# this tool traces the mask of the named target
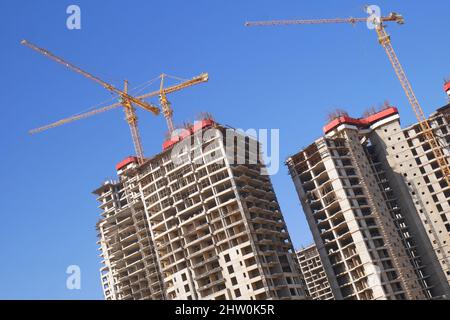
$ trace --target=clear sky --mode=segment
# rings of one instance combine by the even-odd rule
[[[133,152],[129,130],[120,109],[32,136],[27,135],[28,130],[85,110],[111,97],[102,87],[19,44],[23,37],[41,46],[118,86],[127,78],[132,88],[151,79],[163,72],[187,79],[203,72],[210,73],[210,81],[171,96],[177,123],[193,119],[200,111],[209,111],[219,122],[239,128],[280,128],[281,156],[282,161],[320,136],[327,113],[337,107],[347,109],[351,115],[359,116],[365,108],[381,104],[386,100],[399,107],[404,125],[414,122],[413,114],[383,50],[377,43],[375,33],[362,24],[357,26],[343,25],[296,26],[245,28],[244,21],[249,20],[366,16],[362,8],[368,0],[330,1],[287,0],[283,1],[211,1],[86,1],[23,1],[1,0],[0,4],[1,74],[0,118],[1,182],[0,265],[0,298],[29,299],[102,299],[99,275],[100,260],[97,249],[95,226],[99,213],[92,191],[106,179],[115,177],[115,164]],[[449,2],[445,0],[421,1],[377,1],[383,12],[397,11],[406,17],[405,26],[389,25],[394,45],[427,114],[447,102],[442,89],[443,78],[450,75],[448,22]],[[287,169],[283,166],[272,179],[295,247],[310,244],[311,236]],[[165,130],[164,119],[139,110],[141,132],[146,155],[160,152]],[[82,30],[67,30],[66,25],[66,7],[74,3],[81,7]],[[66,290],[66,267],[77,264],[81,269],[81,290]]]

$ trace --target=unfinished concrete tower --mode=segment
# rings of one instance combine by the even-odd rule
[[[119,175],[129,183],[121,186],[118,190],[125,188],[135,197],[137,206],[144,211],[146,234],[154,251],[149,251],[149,264],[161,278],[152,278],[147,296],[154,298],[157,294],[168,299],[296,299],[304,297],[294,250],[269,177],[263,174],[265,167],[260,158],[259,143],[254,139],[243,135],[235,130],[216,124],[212,119],[205,119],[184,130],[164,143],[163,152],[148,159],[140,166],[132,160]],[[109,286],[124,282],[112,270],[109,254],[112,245],[104,234],[105,223],[103,218],[100,223],[102,251],[105,258],[105,281]],[[230,134],[234,137],[228,141],[238,140],[237,144],[227,148],[226,141]],[[145,276],[145,266],[140,263],[141,277]],[[136,262],[123,261],[126,267]],[[96,192],[105,196],[102,188]],[[136,237],[129,245],[139,242]],[[115,298],[130,297],[116,294]],[[142,251],[134,244],[137,251]]]
[[[131,157],[118,164],[116,168],[120,180],[106,182],[93,192],[99,197],[97,199],[100,203],[99,207],[102,211],[100,219],[97,224],[98,235],[103,267],[100,269],[103,292],[106,300],[147,299],[161,299],[165,298],[161,276],[147,220],[136,177],[127,175],[130,169],[136,166],[137,158]]]
[[[328,279],[315,244],[314,244],[296,251],[302,276],[305,284],[308,297],[314,300],[333,300],[334,298]]]
[[[382,168],[393,189],[392,193],[405,213],[405,218],[412,232],[420,238],[429,240],[417,242],[424,262],[428,268],[428,273],[433,275],[434,281],[430,282],[433,286],[433,295],[438,296],[450,293],[449,285],[450,281],[450,186],[448,186],[438,165],[430,146],[422,136],[420,126],[416,124],[403,129],[401,128],[398,115],[394,114],[384,120],[382,124],[374,129],[371,135],[372,146],[371,153],[377,156],[379,162],[378,166]],[[429,117],[429,121],[448,160],[449,155],[450,129],[449,125],[450,117],[450,104],[439,109]]]
[[[410,199],[409,194],[403,195],[397,194],[391,178],[378,158],[385,156],[377,148],[375,132],[398,116],[397,108],[388,108],[363,119],[355,119],[342,115],[324,127],[326,135],[295,155],[289,158],[287,163],[331,286],[335,299],[425,299],[446,293],[447,285],[442,270],[437,264],[428,238],[424,237],[423,226],[417,219],[417,213],[399,204],[402,196]],[[394,132],[389,132],[389,138],[393,139]]]

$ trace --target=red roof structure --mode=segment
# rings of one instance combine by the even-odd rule
[[[450,92],[450,81],[449,81],[445,83],[444,86],[444,91],[448,93]]]
[[[398,109],[394,107],[390,107],[385,109],[370,116],[363,118],[354,118],[346,116],[342,116],[335,119],[327,124],[323,128],[324,133],[326,134],[335,129],[342,124],[348,124],[356,126],[362,128],[368,127],[374,123],[386,118],[390,116],[398,113]]]
[[[138,161],[137,157],[131,156],[129,156],[116,165],[116,170],[118,171],[126,166],[131,163],[137,163]]]
[[[177,143],[185,138],[198,131],[203,129],[204,128],[212,126],[215,124],[214,120],[210,119],[206,119],[195,122],[194,125],[189,129],[183,129],[181,133],[163,142],[163,149],[164,151],[170,148]]]

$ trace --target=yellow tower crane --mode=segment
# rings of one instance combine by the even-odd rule
[[[72,64],[61,58],[56,56],[47,50],[39,47],[23,39],[20,43],[42,54],[76,72],[98,83],[108,90],[119,95],[120,102],[63,119],[29,131],[31,135],[40,132],[68,123],[79,120],[122,106],[125,112],[127,122],[129,125],[135,150],[139,163],[143,163],[144,153],[138,127],[136,111],[133,105],[136,105],[156,115],[160,115],[160,108],[154,104],[143,101],[143,99],[158,95],[166,97],[166,95],[183,89],[187,87],[208,81],[208,74],[204,73],[198,76],[179,84],[164,88],[162,79],[160,90],[134,97],[128,94],[128,81],[125,82],[123,91],[116,88],[112,85],[89,73]],[[170,113],[164,112],[166,119],[170,116],[170,120],[166,121],[172,123],[172,112],[169,105]],[[163,106],[164,110],[167,110],[167,106]]]
[[[393,48],[390,37],[385,29],[385,22],[395,22],[399,24],[404,24],[404,19],[402,15],[396,13],[392,13],[387,16],[381,17],[372,16],[369,18],[340,18],[324,19],[302,20],[284,20],[262,21],[246,22],[245,26],[263,26],[286,25],[324,24],[344,23],[353,24],[364,22],[371,22],[373,25],[378,37],[378,41],[385,50],[414,112],[421,128],[422,133],[429,144],[443,174],[443,176],[448,185],[450,185],[450,170],[447,158],[444,154],[434,133],[429,122],[422,109],[403,68]]]
[[[165,78],[169,76],[166,74],[161,74],[160,77],[161,81],[160,83],[159,98],[162,109],[162,113],[166,120],[169,132],[169,136],[174,130],[173,117],[173,110],[170,103],[167,98],[167,94],[169,94],[172,92],[180,90],[196,84],[208,81],[208,73],[204,73],[190,80],[187,80],[177,85],[170,87],[164,88],[164,84]],[[155,92],[150,94],[155,96],[158,92]],[[149,95],[144,95],[147,97]]]

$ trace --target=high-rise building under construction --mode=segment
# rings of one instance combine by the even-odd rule
[[[197,123],[164,143],[163,151],[139,165],[135,158],[128,158],[117,166],[119,181],[107,182],[96,190],[102,213],[98,226],[100,250],[104,265],[101,270],[105,299],[303,299],[304,293],[297,267],[295,253],[269,177],[262,173],[265,167],[260,159],[259,143],[254,139],[220,125],[208,118]],[[245,152],[241,154],[237,148],[226,149],[225,134],[231,134],[245,146]],[[245,160],[251,159],[259,159],[254,163]]]
[[[315,244],[313,244],[304,248],[297,250],[297,256],[301,273],[304,283],[307,296],[314,300],[332,300],[334,297],[325,271]]]
[[[287,163],[334,295],[336,299],[425,299],[449,294],[450,222],[450,189],[445,180],[429,145],[422,135],[418,124],[402,129],[397,109],[390,107],[363,118],[355,119],[342,114],[324,127],[325,135],[289,159]],[[437,110],[429,119],[445,155],[449,156],[449,120],[450,104]]]

